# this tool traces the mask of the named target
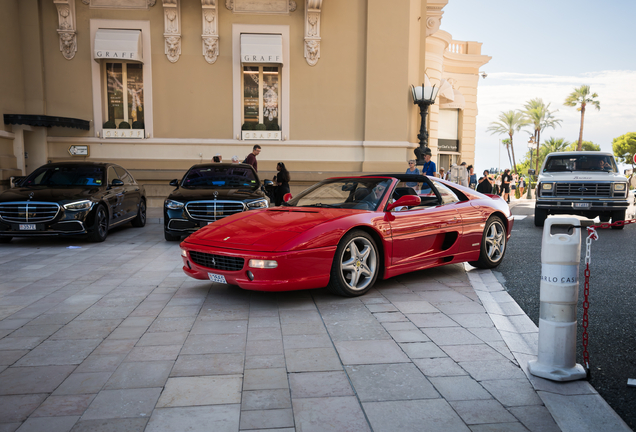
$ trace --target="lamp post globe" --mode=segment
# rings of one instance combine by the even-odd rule
[[[421,119],[420,130],[418,135],[419,145],[414,151],[417,165],[423,165],[425,162],[424,158],[426,154],[432,154],[428,146],[428,132],[426,129],[426,117],[428,113],[428,107],[434,103],[439,89],[434,85],[431,86],[427,76],[425,76],[425,82],[421,86],[415,87],[411,84],[411,91],[413,99],[413,103],[419,106]]]

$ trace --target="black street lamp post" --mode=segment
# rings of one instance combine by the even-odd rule
[[[527,190],[527,194],[526,199],[531,199],[532,198],[531,193],[532,177],[533,176],[529,173],[535,171],[530,168],[529,168],[528,179]],[[530,151],[530,162],[529,167],[533,167],[532,166],[532,154],[535,144],[534,138],[535,137],[531,136],[528,142],[528,148]],[[538,153],[537,156],[538,158]]]
[[[435,85],[431,86],[426,77],[426,81],[429,85],[423,83],[421,87],[415,87],[411,85],[412,96],[414,104],[418,105],[420,109],[421,122],[419,134],[417,136],[419,140],[419,147],[414,150],[416,157],[416,165],[423,165],[425,162],[424,157],[426,148],[428,150],[428,132],[426,128],[426,119],[430,105],[434,104],[438,90]]]

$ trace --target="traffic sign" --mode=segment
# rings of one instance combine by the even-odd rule
[[[72,156],[90,156],[90,152],[89,147],[88,145],[71,145],[68,150],[69,154]]]

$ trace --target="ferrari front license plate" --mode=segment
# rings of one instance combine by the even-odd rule
[[[36,230],[36,224],[19,224],[19,230]]]
[[[222,275],[220,275],[212,273],[208,273],[209,279],[214,282],[226,284],[227,283],[225,277]]]
[[[588,208],[590,207],[590,203],[573,203],[574,208]]]

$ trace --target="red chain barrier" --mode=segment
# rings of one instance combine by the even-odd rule
[[[636,223],[636,219],[630,219],[632,220],[627,220],[610,223],[602,223],[599,225],[594,225],[587,227],[588,236],[586,240],[586,251],[585,262],[586,266],[584,274],[585,275],[584,290],[583,312],[582,323],[583,331],[582,335],[583,355],[583,360],[588,379],[590,378],[589,355],[588,348],[589,336],[587,330],[589,322],[588,316],[589,302],[589,290],[590,266],[591,240],[598,240],[598,234],[596,231],[597,228],[603,229],[607,229],[614,226],[622,226],[634,223]]]

